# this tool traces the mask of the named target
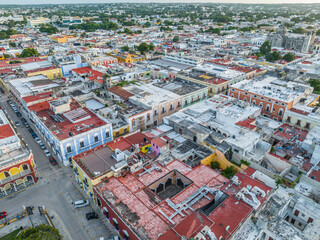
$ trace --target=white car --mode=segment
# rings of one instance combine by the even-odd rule
[[[35,137],[35,141],[39,144],[43,143],[42,142],[41,139],[37,137],[36,139]]]
[[[89,205],[89,201],[87,200],[77,200],[79,201],[75,201],[74,204],[75,208],[77,208],[84,207]]]
[[[44,151],[44,155],[45,153],[46,157],[50,158],[48,157],[51,157],[51,154],[49,150],[45,149]]]

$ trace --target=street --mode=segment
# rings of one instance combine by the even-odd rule
[[[61,224],[57,227],[65,239],[85,240],[92,239],[100,239],[101,236],[105,239],[112,239],[112,235],[104,225],[100,219],[96,219],[87,221],[84,214],[92,210],[91,206],[78,209],[74,209],[71,201],[83,199],[82,195],[73,184],[73,170],[69,167],[61,167],[58,165],[52,166],[38,144],[34,140],[27,128],[22,124],[18,127],[16,127],[17,131],[26,143],[28,147],[32,150],[39,175],[38,183],[20,192],[7,197],[0,200],[1,210],[5,211],[12,216],[21,211],[23,206],[45,206],[49,213],[53,213],[55,219],[56,215]],[[0,103],[3,110],[5,110],[10,117],[13,123],[16,121],[22,122],[16,115],[7,102],[7,96],[3,95],[0,99]],[[38,137],[41,137],[36,130],[36,127],[29,121],[31,128],[37,133]],[[46,141],[42,140],[43,144]],[[57,160],[59,165],[59,160]]]

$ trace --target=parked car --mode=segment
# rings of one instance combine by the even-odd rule
[[[27,122],[25,118],[21,118],[21,122],[24,124]]]
[[[88,220],[95,219],[99,218],[98,214],[96,212],[92,211],[87,213],[86,214],[86,219]]]
[[[47,147],[42,143],[43,142],[39,143],[41,149],[45,149]]]
[[[28,130],[31,134],[35,132],[34,131],[32,128],[28,128]]]
[[[26,128],[29,128],[30,126],[27,122],[24,124]]]
[[[41,139],[37,137],[36,136],[35,140],[38,144],[42,143]]]
[[[22,116],[20,112],[18,112],[20,111],[16,112],[16,114],[19,118],[20,117]]]
[[[15,126],[18,126],[16,127],[20,126],[20,122],[18,121],[16,121],[15,124]]]
[[[32,135],[32,136],[34,139],[38,138],[37,134],[33,132]]]
[[[4,91],[0,86],[0,92],[2,93],[6,93]]]
[[[48,157],[51,157],[51,154],[49,150],[45,149],[44,151],[44,155],[45,153],[46,157],[50,158]]]
[[[79,201],[75,201],[74,204],[75,208],[79,208],[84,207],[89,205],[89,201],[87,200],[77,200]]]
[[[50,157],[49,160],[52,165],[57,165],[57,161],[52,157]]]
[[[0,219],[2,219],[6,217],[7,217],[7,212],[3,211],[4,212],[0,212]]]

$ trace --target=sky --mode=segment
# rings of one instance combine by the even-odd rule
[[[0,5],[3,4],[56,4],[77,3],[108,3],[113,2],[111,3],[120,2],[206,2],[233,3],[253,3],[257,4],[261,3],[266,4],[270,4],[279,3],[277,4],[286,3],[320,3],[320,0],[199,0],[201,1],[189,0],[155,0],[0,0]]]

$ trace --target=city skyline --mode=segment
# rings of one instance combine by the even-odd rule
[[[308,0],[304,1],[300,0],[283,0],[279,1],[275,0],[222,0],[204,0],[200,1],[188,0],[167,0],[163,1],[143,0],[142,1],[136,0],[118,0],[115,2],[124,3],[126,2],[131,3],[148,3],[152,2],[159,3],[159,2],[166,3],[172,3],[176,2],[181,3],[219,3],[223,4],[226,3],[237,4],[235,3],[242,4],[312,4],[319,3],[320,5],[320,0]],[[0,5],[21,5],[40,4],[38,5],[45,4],[88,4],[93,3],[91,4],[100,3],[114,3],[114,1],[106,0],[96,0],[92,1],[86,0],[66,0],[68,1],[60,0],[27,0],[11,1],[5,0],[0,3]]]

